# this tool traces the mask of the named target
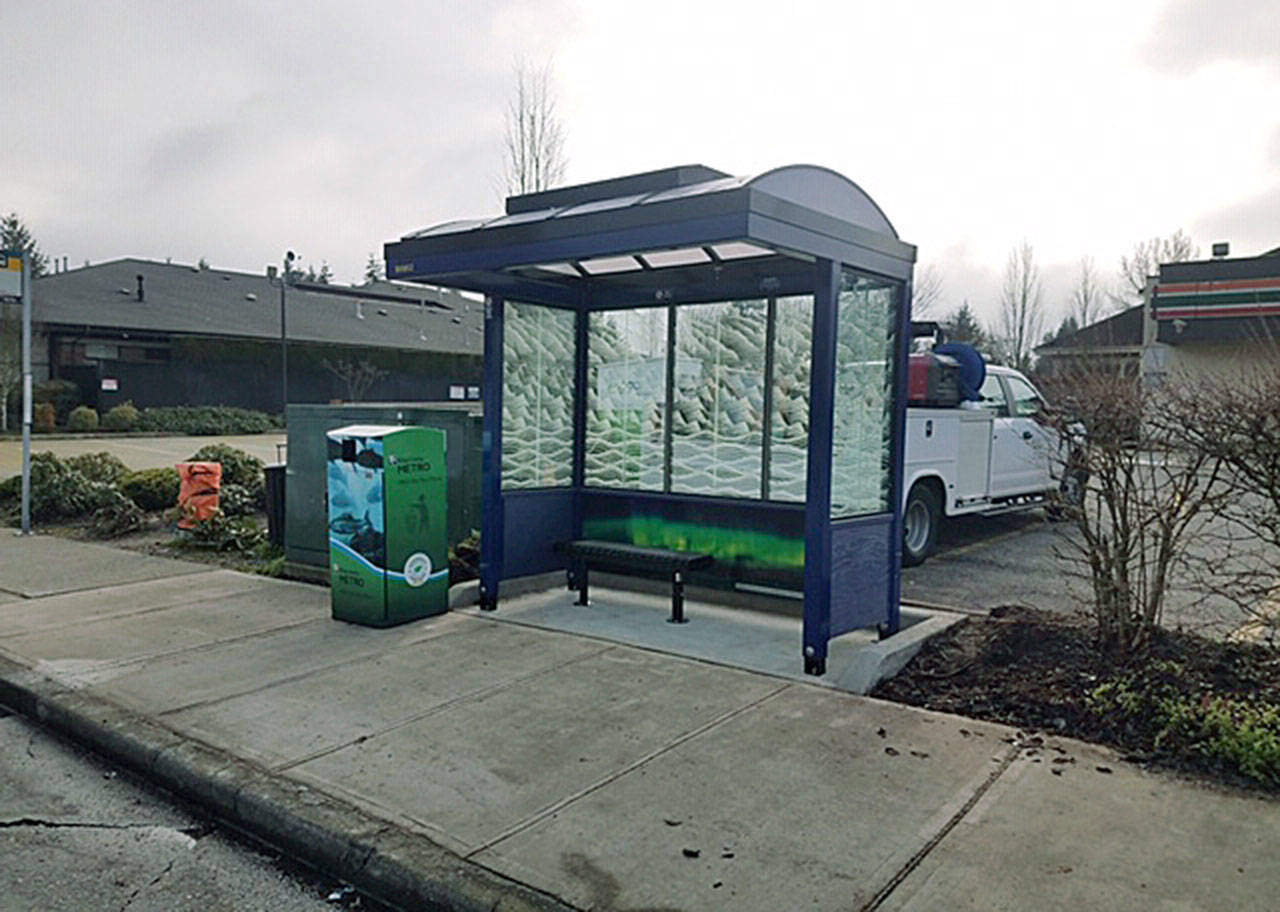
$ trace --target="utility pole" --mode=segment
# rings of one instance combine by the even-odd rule
[[[288,393],[287,360],[286,291],[286,286],[289,282],[292,264],[295,259],[294,251],[288,251],[284,256],[280,290],[280,324],[281,360],[282,417],[287,411]]]
[[[31,321],[32,317],[31,260],[30,252],[24,250],[22,254],[21,276],[22,290],[22,375],[23,397],[23,446],[22,469],[21,533],[28,536],[31,532],[31,488],[30,471],[32,416],[32,402]]]

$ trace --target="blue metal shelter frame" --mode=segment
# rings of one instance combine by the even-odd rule
[[[485,355],[481,607],[496,608],[501,580],[562,568],[564,559],[551,550],[555,541],[578,538],[602,517],[641,511],[671,523],[712,514],[720,525],[793,530],[803,541],[803,653],[806,673],[823,674],[830,638],[863,626],[896,633],[899,623],[903,433],[911,276],[916,248],[900,240],[883,212],[857,185],[830,169],[796,164],[744,179],[696,164],[508,198],[502,217],[440,224],[384,245],[388,277],[476,291],[485,295]],[[775,301],[782,295],[812,296],[806,459],[802,501],[784,502],[769,499],[767,441],[762,495],[758,498],[677,493],[672,486],[671,439],[676,314],[686,305],[747,299],[769,300],[767,359],[773,359]],[[656,490],[627,490],[592,484],[587,471],[589,347],[593,313],[667,307],[664,483]],[[572,392],[571,469],[560,484],[503,489],[504,379],[504,317],[508,302],[554,309],[573,323]],[[883,484],[877,507],[854,516],[833,514],[833,441],[840,421],[838,333],[842,308],[857,306],[847,290],[859,281],[892,291],[883,357]]]

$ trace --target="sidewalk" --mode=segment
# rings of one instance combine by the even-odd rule
[[[380,632],[330,620],[327,590],[47,537],[16,538],[6,531],[0,543],[0,702],[82,739],[269,842],[393,902],[416,908],[752,910],[827,909],[1272,909],[1280,892],[1280,806],[1144,771],[1099,748],[863,698],[822,686],[520,623],[467,610]]]

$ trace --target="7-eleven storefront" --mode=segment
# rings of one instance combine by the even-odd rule
[[[1275,366],[1280,360],[1280,247],[1262,256],[1246,258],[1226,258],[1161,265],[1158,281],[1149,286],[1142,369],[1143,375],[1154,379],[1175,374],[1184,378],[1238,372],[1262,365]]]

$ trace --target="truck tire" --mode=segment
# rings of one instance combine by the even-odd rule
[[[1084,493],[1088,480],[1088,473],[1083,470],[1073,469],[1065,474],[1058,491],[1045,507],[1047,518],[1054,523],[1075,518],[1084,500]]]
[[[908,567],[919,565],[931,555],[936,545],[941,515],[941,505],[937,490],[930,484],[918,481],[910,490],[904,510],[902,565]]]

